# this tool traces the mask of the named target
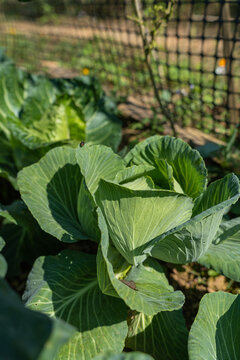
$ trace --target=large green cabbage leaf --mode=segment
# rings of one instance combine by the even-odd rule
[[[239,325],[240,317],[240,295],[235,295],[227,293],[219,292],[205,295],[200,303],[199,310],[190,331],[188,347],[189,351],[189,360],[238,360],[240,357],[240,329]]]
[[[204,254],[198,261],[201,264],[208,267],[211,267],[218,272],[236,281],[240,282],[240,219],[239,217],[228,221],[224,221],[221,225],[217,234],[217,235],[208,249]]]
[[[240,187],[238,178],[233,174],[229,174],[222,179],[212,183],[195,202],[193,210],[193,217],[184,224],[164,234],[157,239],[156,239],[151,251],[151,255],[158,259],[174,263],[184,263],[196,261],[206,252],[212,243],[219,228],[223,216],[230,206],[237,201],[240,195]]]
[[[176,311],[162,311],[154,316],[148,316],[142,313],[132,312],[129,322],[129,328],[128,337],[126,341],[126,346],[137,351],[142,351],[153,356],[155,359],[162,360],[188,360],[187,344],[188,342],[188,332],[181,309]]]
[[[4,280],[0,279],[0,323],[1,321],[0,336],[1,340],[0,355],[0,359],[23,360],[45,360],[54,359],[63,344],[64,345],[74,333],[75,329],[71,326],[60,320],[53,320],[46,316],[38,312],[25,308],[17,295],[10,288]]]
[[[99,181],[100,177],[112,180],[115,176],[116,172],[124,168],[122,159],[109,148],[102,146],[95,145],[76,149],[68,147],[61,147],[53,149],[46,154],[39,162],[23,169],[19,174],[18,181],[19,188],[23,199],[43,230],[54,236],[58,239],[65,242],[74,242],[83,239],[90,239],[98,242],[100,237],[97,222],[96,207],[93,196]]]
[[[127,335],[127,308],[122,300],[102,294],[98,284],[96,269],[96,256],[69,250],[65,250],[56,256],[42,257],[37,260],[28,279],[27,287],[24,298],[28,307],[42,312],[52,317],[61,319],[76,328],[76,332],[67,344],[61,348],[57,358],[59,360],[68,359],[75,360],[79,359],[90,360],[95,356],[103,352],[110,351],[120,352],[123,351],[125,339]]]
[[[20,275],[24,267],[28,266],[31,267],[36,259],[38,257],[42,255],[56,255],[61,249],[61,242],[40,229],[38,224],[22,201],[19,200],[14,202],[10,205],[4,206],[0,204],[0,217],[4,217],[0,230],[0,236],[4,240],[4,245],[1,250],[2,254],[7,262],[8,266],[7,276],[11,277]]]
[[[129,189],[123,186],[101,180],[98,189],[96,196],[97,203],[102,211],[108,226],[111,238],[116,248],[129,263],[136,265],[141,262],[146,258],[149,244],[151,240],[177,226],[189,220],[192,214],[193,203],[191,199],[184,195],[172,191],[154,190],[145,190],[141,191]]]

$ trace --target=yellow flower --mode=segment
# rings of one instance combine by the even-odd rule
[[[89,69],[85,67],[85,68],[82,69],[82,74],[85,75],[89,75],[90,71]]]
[[[9,30],[9,34],[12,35],[16,35],[16,29],[12,27],[10,27]]]

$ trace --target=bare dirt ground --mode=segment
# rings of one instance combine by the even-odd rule
[[[2,21],[0,25],[0,33],[5,34],[10,34],[15,32],[19,35],[23,35],[27,37],[32,37],[37,36],[59,38],[64,39],[68,38],[72,40],[76,39],[89,40],[97,36],[103,39],[107,39],[126,46],[137,47],[141,47],[141,39],[138,33],[138,29],[132,25],[131,21],[120,22],[112,21],[99,22],[90,18],[81,19],[77,19],[69,19],[63,23],[51,24],[44,24],[36,22],[24,21]],[[200,56],[196,55],[201,51],[208,56],[215,52],[215,39],[205,39],[203,43],[201,39],[196,39],[195,37],[200,36],[201,29],[195,29],[192,40],[185,37],[189,34],[188,25],[182,23],[178,28],[178,36],[176,36],[176,29],[173,27],[168,28],[167,36],[168,34],[166,42],[161,35],[158,39],[158,45],[163,49],[173,52],[180,49],[182,53],[190,51],[193,53],[193,61],[199,61]],[[222,53],[222,43],[220,42],[218,49],[219,54]]]

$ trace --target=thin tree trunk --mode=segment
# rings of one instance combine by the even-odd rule
[[[154,51],[151,50],[149,46],[150,44],[150,37],[149,32],[147,28],[143,23],[142,8],[141,0],[133,0],[135,12],[139,21],[138,22],[140,30],[140,34],[142,39],[145,58],[145,60],[153,87],[155,97],[163,113],[169,121],[172,131],[174,136],[178,136],[174,125],[174,121],[173,116],[171,112],[168,108],[164,106],[160,97],[159,93],[154,76],[152,65],[151,56],[155,57],[154,56]],[[161,75],[158,66],[158,76],[160,77]]]

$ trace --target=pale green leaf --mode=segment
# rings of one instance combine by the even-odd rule
[[[92,360],[153,360],[153,358],[149,355],[138,352],[132,352],[128,353],[123,353],[119,354],[109,353],[97,356]]]
[[[6,119],[10,115],[15,115],[17,116],[23,102],[24,92],[24,88],[20,73],[12,63],[8,62],[0,65],[0,120]]]
[[[184,224],[164,235],[155,240],[155,244],[150,252],[152,256],[161,260],[176,263],[184,263],[196,261],[207,251],[213,240],[219,228],[223,216],[230,205],[236,202],[240,195],[239,188],[239,182],[236,176],[231,174],[211,184],[203,194],[196,201],[193,210],[193,218]]]
[[[240,195],[240,186],[239,181],[237,176],[233,174],[228,174],[223,178],[216,181],[210,184],[204,193],[201,194],[196,200],[193,210],[193,216],[197,215],[207,210],[211,215],[215,210],[215,212],[223,209],[226,211],[228,207],[229,207],[237,201]]]
[[[115,177],[114,182],[115,182],[124,186],[130,189],[137,190],[145,190],[154,189],[155,187],[154,183],[150,176],[148,176],[154,169],[154,167],[147,165],[142,165],[138,166],[134,166],[126,168],[125,169],[118,172]]]
[[[33,309],[38,310],[50,316],[59,318],[74,326],[77,330],[75,334],[66,345],[62,347],[57,358],[59,360],[76,360],[81,359],[86,360],[90,360],[96,355],[110,350],[117,352],[121,352],[124,347],[124,343],[127,333],[127,309],[125,305],[121,300],[109,296],[103,295],[99,288],[96,273],[96,256],[69,250],[65,250],[57,256],[53,257],[38,258],[30,274],[24,298],[27,302],[27,306]]]
[[[210,246],[206,253],[198,260],[199,263],[207,267],[211,267],[218,272],[236,281],[240,281],[240,217],[224,222],[220,227],[220,233],[213,242]]]
[[[145,177],[144,176],[130,182],[124,184],[123,186],[129,188],[127,189],[138,190],[150,190],[155,189],[155,185],[152,179],[149,176]]]
[[[25,94],[25,98],[24,100],[23,107],[21,115],[21,120],[25,126],[30,126],[36,122],[40,121],[43,116],[53,102],[56,101],[57,91],[52,82],[48,79],[44,77],[36,77],[34,82],[29,86],[27,94]]]
[[[79,221],[77,212],[78,202],[78,196],[82,180],[81,172],[76,160],[76,153],[75,149],[64,147],[59,147],[50,151],[37,163],[25,168],[19,173],[18,180],[19,187],[22,198],[27,205],[29,209],[38,222],[42,229],[62,241],[67,242],[74,242],[78,240],[90,238],[84,232]],[[87,204],[85,204],[87,212]]]
[[[31,123],[27,126],[22,122],[22,119],[15,117],[8,117],[8,127],[11,131],[12,135],[28,148],[33,150],[42,147],[49,146],[55,143],[62,141],[70,140],[71,138],[70,130],[68,120],[69,118],[73,127],[73,121],[75,121],[75,126],[83,127],[81,118],[78,115],[76,110],[66,101],[58,101],[48,108],[40,120],[36,120]],[[84,134],[83,129],[79,134],[79,141],[81,140]]]
[[[117,172],[115,178],[114,177],[114,182],[115,182],[122,185],[133,181],[144,176],[150,175],[148,174],[155,169],[154,168],[154,167],[150,165],[141,165],[137,166],[133,165],[133,166],[125,168],[124,169]]]
[[[169,284],[162,268],[157,262],[151,259],[140,265],[131,267],[123,260],[121,264],[121,257],[116,255],[116,251],[113,246],[109,244],[109,238],[107,226],[103,216],[99,209],[99,226],[102,234],[101,243],[101,247],[99,250],[97,260],[100,271],[98,270],[99,281],[103,290],[106,290],[110,295],[115,296],[118,294],[132,310],[136,310],[144,313],[148,315],[153,315],[161,311],[171,311],[182,307],[184,300],[183,294],[179,291],[174,292],[172,288]]]
[[[92,195],[94,195],[98,187],[99,182],[101,178],[107,180],[113,180],[118,172],[125,169],[124,163],[120,156],[119,156],[112,151],[112,149],[105,146],[99,145],[92,145],[85,144],[82,148],[78,148],[76,152],[76,157],[82,173],[85,179],[87,187]]]
[[[89,117],[85,115],[86,127],[86,141],[90,144],[101,144],[112,147],[114,151],[117,151],[119,145],[121,140],[121,132],[122,124],[120,120],[116,116],[100,109],[96,109],[96,111]]]
[[[145,259],[144,251],[147,250],[151,240],[188,220],[191,216],[193,204],[190,198],[173,192],[156,190],[138,191],[131,190],[113,183],[101,180],[97,194],[96,200],[103,213],[109,229],[111,239],[117,249],[128,262],[135,265]]]
[[[189,360],[240,360],[240,329],[239,325],[240,319],[240,295],[236,295],[220,292],[205,295],[200,303],[199,310],[194,322],[190,331],[188,348],[189,350]]]
[[[167,136],[162,137],[156,135],[138,144],[126,155],[125,159],[126,165],[135,165],[148,164],[153,166],[157,169],[152,175],[154,182],[160,187],[168,186],[167,189],[171,189],[173,178],[175,179],[178,185],[177,190],[182,189],[184,193],[193,198],[198,197],[206,187],[207,181],[207,171],[205,167],[204,162],[199,153],[191,148],[188,144],[179,139],[177,139]]]

